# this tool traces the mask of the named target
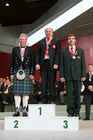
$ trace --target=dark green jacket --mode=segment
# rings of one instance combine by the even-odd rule
[[[85,77],[86,75],[86,69],[85,58],[83,49],[82,49],[78,47],[76,47],[75,59],[72,59],[69,51],[69,48],[67,48],[61,51],[60,62],[60,66],[59,70],[60,74],[60,78],[65,78],[66,81],[75,80],[80,81],[82,77]]]

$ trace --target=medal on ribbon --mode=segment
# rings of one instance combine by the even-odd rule
[[[48,55],[49,44],[53,38],[52,36],[49,40],[46,38],[46,46],[45,55]]]

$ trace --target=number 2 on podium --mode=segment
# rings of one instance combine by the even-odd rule
[[[39,113],[41,117],[42,114],[42,107],[37,108],[39,109]]]
[[[18,128],[18,120],[15,120],[14,123],[14,128]]]

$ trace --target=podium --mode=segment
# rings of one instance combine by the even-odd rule
[[[53,104],[30,104],[29,107],[28,113],[28,117],[21,117],[23,116],[17,117],[5,117],[5,125],[4,123],[5,130],[37,130],[54,131],[78,131],[79,129],[79,118],[77,117],[58,116],[55,116],[55,105]]]

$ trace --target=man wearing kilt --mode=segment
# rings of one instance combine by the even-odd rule
[[[13,91],[15,103],[15,114],[14,112],[13,116],[20,116],[20,110],[21,96],[22,96],[23,112],[23,116],[27,116],[27,110],[29,95],[32,95],[33,93],[33,85],[32,81],[34,78],[34,53],[33,48],[29,47],[27,47],[27,35],[23,33],[21,35],[20,33],[19,40],[20,46],[18,47],[13,48],[11,58],[10,73],[10,77],[12,81],[13,79]]]

